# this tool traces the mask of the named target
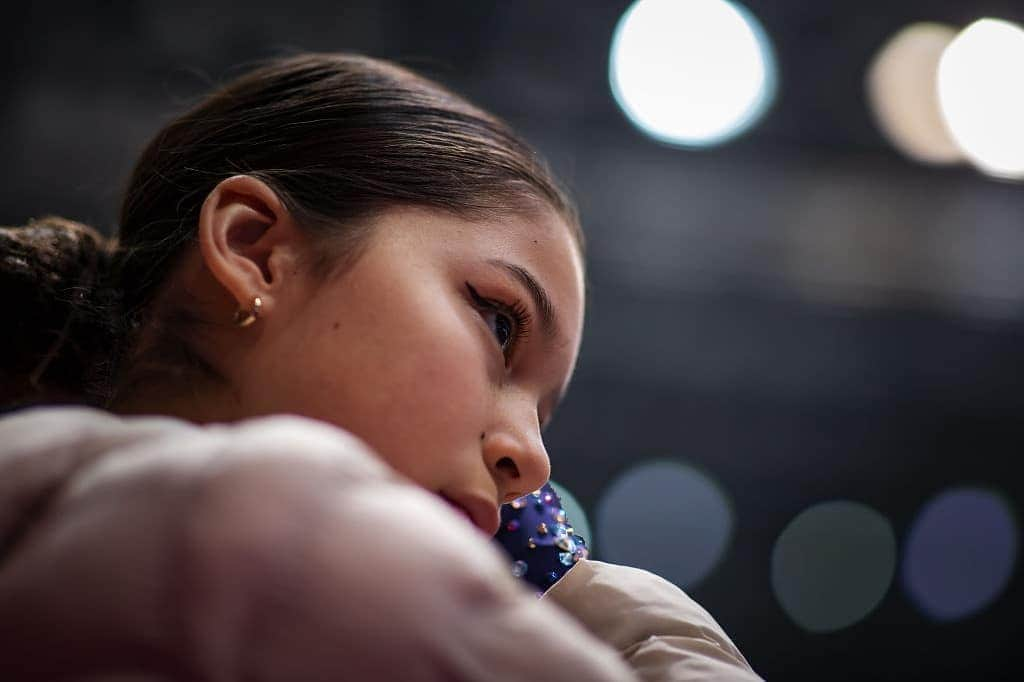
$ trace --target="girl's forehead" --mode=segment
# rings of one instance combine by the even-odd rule
[[[579,345],[584,307],[584,263],[576,238],[567,220],[553,209],[504,214],[485,219],[464,218],[445,211],[416,207],[395,209],[385,221],[394,238],[404,243],[407,257],[425,258],[455,270],[485,268],[508,280],[531,298],[543,322],[548,323],[554,345],[573,347]]]
[[[576,240],[567,222],[553,211],[534,214],[513,215],[495,223],[481,226],[476,232],[479,238],[478,251],[470,257],[482,257],[493,265],[500,265],[531,290],[541,289],[547,295],[546,300],[559,308],[571,307],[574,298],[583,301],[583,260]]]
[[[550,288],[568,289],[570,295],[582,296],[584,264],[581,251],[569,222],[552,208],[527,212],[505,213],[478,219],[462,217],[447,211],[417,206],[399,206],[388,210],[378,218],[377,228],[410,245],[414,253],[427,254],[446,257],[454,261],[490,261],[496,259],[513,260],[533,272],[536,279],[551,280]],[[539,277],[534,270],[543,271]]]

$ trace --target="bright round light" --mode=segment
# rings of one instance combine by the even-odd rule
[[[805,510],[791,521],[777,540],[772,554],[771,577],[773,588],[783,610],[803,629],[816,633],[832,632],[850,626],[867,616],[881,602],[891,583],[896,565],[896,540],[891,525],[880,513],[861,503],[841,500],[817,504]]]
[[[918,23],[907,27],[891,38],[880,50],[869,68],[866,79],[866,89],[878,125],[897,149],[907,156],[926,163],[948,164],[963,161],[963,154],[950,135],[942,116],[937,89],[937,75],[939,62],[945,50],[958,33],[953,27],[934,23]]]
[[[602,496],[596,511],[596,530],[600,537],[601,558],[649,570],[685,589],[692,588],[710,574],[722,558],[732,537],[734,514],[729,499],[715,480],[696,468],[671,461],[653,461],[636,466],[619,477]]]
[[[707,146],[721,142],[742,132],[761,116],[774,93],[775,69],[771,48],[760,25],[749,12],[726,0],[637,0],[624,14],[615,30],[611,50],[609,75],[612,91],[619,105],[634,124],[652,137],[671,144],[690,147]]]
[[[962,488],[943,492],[925,505],[913,523],[906,545],[903,578],[905,588],[917,604],[926,614],[939,621],[951,621],[972,615],[995,601],[1009,583],[1015,567],[1018,550],[1019,529],[1010,506],[1003,496],[993,491],[975,488]]]
[[[1005,21],[994,19],[981,19],[968,26],[947,48],[940,61],[938,73],[938,91],[943,114],[953,137],[968,158],[982,171],[995,176],[1010,178],[1024,178],[1024,90],[1020,76],[1024,69],[1024,29]]]

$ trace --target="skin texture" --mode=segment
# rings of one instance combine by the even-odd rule
[[[276,413],[300,414],[336,424],[363,440],[396,470],[428,490],[459,502],[479,529],[490,534],[496,529],[498,506],[539,487],[550,477],[550,463],[540,432],[568,384],[577,359],[584,314],[583,265],[565,220],[550,210],[474,223],[438,210],[398,205],[376,216],[368,246],[354,265],[322,285],[305,276],[301,267],[306,241],[295,221],[268,185],[248,176],[235,176],[220,183],[204,202],[198,227],[199,247],[185,256],[165,294],[191,296],[204,319],[219,321],[202,329],[199,346],[206,361],[228,378],[228,385],[197,388],[158,385],[114,403],[113,411],[124,414],[166,414],[205,424]],[[558,326],[548,334],[527,288],[504,268],[488,262],[498,258],[529,271],[548,293]],[[508,335],[516,336],[514,317],[501,307],[519,302],[528,312],[531,329],[508,350]],[[250,327],[237,328],[230,321],[238,306],[250,307],[256,294],[263,300],[260,316]],[[483,298],[500,304],[497,309],[476,299],[467,283]]]

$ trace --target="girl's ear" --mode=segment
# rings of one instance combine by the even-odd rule
[[[260,296],[264,313],[273,307],[275,297],[290,276],[297,272],[295,265],[300,255],[304,239],[298,226],[277,195],[265,182],[248,175],[236,175],[221,181],[209,194],[201,207],[197,229],[200,251],[206,266],[213,276],[240,307],[250,308],[254,296]]]

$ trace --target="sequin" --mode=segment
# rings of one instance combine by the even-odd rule
[[[540,488],[521,496],[502,508],[502,525],[495,539],[511,554],[513,575],[541,589],[540,596],[586,554],[584,541],[569,524],[566,512],[557,493],[548,483]]]
[[[584,547],[578,547],[574,553],[577,560],[584,559],[588,557],[589,553],[588,549]]]

